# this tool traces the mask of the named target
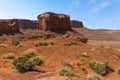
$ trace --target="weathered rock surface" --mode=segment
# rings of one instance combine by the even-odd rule
[[[0,33],[15,33],[19,32],[18,21],[17,19],[10,19],[12,20],[4,21],[0,21]]]
[[[36,80],[72,80],[70,78],[61,76],[52,76],[50,77],[39,79]]]
[[[63,14],[58,14],[51,12],[48,12],[41,14],[37,17],[38,19],[38,26],[39,24],[38,29],[45,30],[45,31],[48,30],[59,32],[70,30],[71,30],[70,19],[71,18],[67,15]]]
[[[18,19],[19,28],[22,29],[37,29],[37,24],[38,26],[37,20],[32,20],[22,19]]]
[[[38,24],[37,20],[33,20],[23,19],[15,19],[18,20],[18,27],[21,29],[37,29]],[[0,22],[7,22],[7,23],[12,19],[0,19]]]
[[[82,28],[84,27],[83,22],[76,20],[71,20],[71,27]]]

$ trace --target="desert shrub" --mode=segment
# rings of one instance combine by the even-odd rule
[[[119,74],[120,76],[120,70],[117,70],[117,74]]]
[[[88,77],[88,80],[100,80],[99,76],[97,75],[92,75]]]
[[[82,66],[81,69],[84,71],[86,71],[86,66]]]
[[[20,47],[24,47],[26,45],[22,44],[20,44],[16,46]]]
[[[7,45],[5,44],[0,44],[0,48],[7,48]]]
[[[18,71],[21,72],[26,72],[32,70],[33,70],[33,69],[35,66],[34,62],[28,60],[30,59],[27,57],[20,57],[16,59],[13,61],[13,64]]]
[[[54,45],[54,42],[49,42],[49,45]]]
[[[35,55],[35,50],[33,49],[28,49],[30,50],[26,50],[24,53],[24,55],[23,53],[21,57],[19,57],[13,61],[13,64],[18,71],[21,72],[25,72],[29,71],[34,70],[35,65],[41,65],[42,63],[42,59],[39,57]]]
[[[71,71],[72,70],[67,67],[63,67],[59,69],[59,75],[62,76],[71,76],[75,74]]]
[[[72,64],[68,61],[66,60],[65,59],[62,63],[64,68],[65,67],[73,68]]]
[[[41,42],[39,43],[38,43],[34,46],[46,46],[50,45],[46,42]]]
[[[46,42],[41,43],[42,46],[46,46],[50,45]]]
[[[88,57],[88,53],[87,52],[83,52],[81,55],[84,57]]]
[[[41,65],[43,62],[40,57],[37,56],[33,58],[33,62],[37,65]]]
[[[42,39],[45,39],[50,38],[46,35],[42,36]]]
[[[69,61],[66,60],[62,62],[62,66],[63,65],[58,71],[59,75],[62,76],[75,76],[75,75],[72,71],[72,69],[73,67]]]
[[[80,44],[75,42],[71,42],[63,45],[66,46],[70,46],[74,45],[78,45]]]
[[[4,55],[3,58],[6,59],[15,59],[15,55],[12,53],[8,53]]]
[[[52,42],[41,42],[34,45],[38,47],[39,46],[43,46],[54,45],[54,43]]]
[[[30,50],[26,50],[22,55],[24,57],[32,58],[36,56],[35,54],[35,50],[33,49],[28,49]]]
[[[16,39],[13,39],[12,41],[12,45],[15,45],[16,46],[20,44],[20,41]]]
[[[110,68],[109,63],[110,62],[106,62],[102,64],[102,63],[97,62],[93,61],[94,62],[90,62],[89,65],[94,71],[95,72],[100,75],[104,76],[109,73],[113,71],[114,70]]]

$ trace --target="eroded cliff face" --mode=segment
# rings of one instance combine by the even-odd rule
[[[59,32],[70,30],[71,30],[70,19],[71,18],[67,15],[63,14],[57,14],[52,12],[48,12],[46,13],[41,14],[37,17],[38,19],[38,29],[45,30],[45,31],[48,30]]]
[[[76,20],[71,20],[71,27],[82,28],[84,27],[83,22]]]
[[[37,29],[38,24],[37,21],[38,20],[32,20],[22,19],[18,19],[19,28],[22,29]]]
[[[18,22],[18,27],[21,29],[37,29],[38,24],[37,20],[33,20],[23,19],[16,19]],[[9,23],[11,19],[0,19],[0,22],[5,22]]]
[[[4,21],[0,21],[0,33],[18,33],[19,32],[18,21],[17,19],[10,19],[12,20]]]

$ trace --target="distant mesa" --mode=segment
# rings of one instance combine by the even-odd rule
[[[53,12],[48,12],[38,15],[37,19],[38,17],[38,29],[42,30],[46,30],[44,31],[48,30],[57,32],[61,32],[71,30],[70,19],[69,15],[62,14],[58,14]]]
[[[16,19],[12,19],[10,20],[9,20],[5,21],[7,20],[3,21],[5,20],[0,21],[0,34],[4,33],[8,34],[13,33],[17,33],[21,31],[19,31],[18,20]]]
[[[34,20],[22,19],[16,19],[18,22],[18,27],[21,29],[37,29],[37,25],[38,27],[37,23],[38,24],[37,21],[38,20]],[[5,22],[9,23],[10,20],[13,20],[11,19],[0,19],[0,22]]]
[[[38,20],[34,20],[22,19],[18,19],[18,22],[20,29],[37,29],[37,25],[38,27],[37,23],[38,24],[37,21]]]
[[[83,22],[81,21],[75,20],[71,20],[71,27],[79,28],[83,28],[84,26]]]
[[[7,34],[11,33],[15,33],[18,32],[23,29],[23,30],[28,29],[37,29],[47,31],[47,30],[57,32],[64,32],[72,30],[72,28],[85,28],[82,22],[77,20],[70,20],[70,16],[65,14],[60,14],[52,12],[48,12],[41,14],[37,16],[37,19],[39,20],[35,20],[21,19],[0,19],[0,33],[9,33]]]

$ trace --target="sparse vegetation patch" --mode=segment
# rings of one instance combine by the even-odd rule
[[[89,57],[89,56],[87,52],[83,52],[81,55],[84,57]]]
[[[0,44],[0,48],[7,48],[7,45],[5,44]]]
[[[36,56],[35,54],[35,50],[33,49],[29,49],[25,51],[22,55],[24,57],[32,58]]]
[[[54,43],[52,42],[41,42],[34,45],[38,47],[39,46],[45,46],[54,45]]]
[[[13,64],[18,71],[21,72],[25,72],[30,71],[35,69],[33,68],[37,65],[41,65],[42,63],[42,61],[40,57],[36,56],[34,52],[32,51],[31,51],[29,52],[28,52],[19,57],[13,61]],[[26,50],[28,51],[30,50]]]
[[[93,75],[88,76],[88,80],[100,80],[99,76],[95,74]]]
[[[7,59],[15,59],[15,57],[14,53],[8,53],[2,56],[4,57],[2,58]]]
[[[74,74],[71,70],[71,69],[67,67],[63,67],[59,69],[59,75],[62,76],[73,76]]]
[[[33,58],[33,62],[37,65],[41,65],[43,62],[40,57],[36,56],[34,57]]]
[[[66,46],[70,46],[74,45],[78,45],[80,44],[75,42],[71,42],[63,45]]]
[[[113,69],[109,66],[109,62],[106,62],[102,64],[102,63],[97,62],[93,61],[94,62],[90,62],[89,65],[94,71],[96,73],[100,75],[104,76],[113,71]]]
[[[18,46],[20,43],[20,41],[16,39],[13,39],[12,41],[12,45]]]
[[[120,76],[120,70],[117,70],[117,74],[119,74]]]

